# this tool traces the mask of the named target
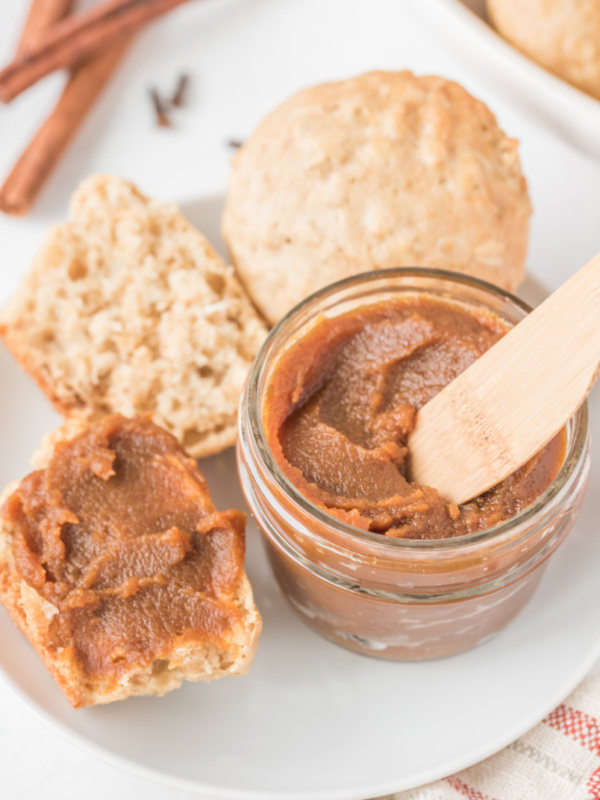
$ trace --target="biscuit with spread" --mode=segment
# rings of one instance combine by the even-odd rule
[[[320,85],[301,91],[270,114],[234,156],[222,228],[234,267],[259,310],[273,323],[307,295],[334,281],[373,269],[408,266],[436,267],[470,274],[513,291],[524,278],[531,206],[519,159],[517,141],[504,135],[491,111],[459,85],[439,77],[418,77],[406,72],[373,72],[348,80]]]
[[[38,469],[5,491],[0,512],[0,600],[28,638],[74,707],[106,703],[135,695],[162,695],[187,680],[206,680],[245,673],[251,663],[262,623],[243,567],[245,515],[238,511],[216,511],[204,477],[172,436],[146,419],[113,415],[88,428],[72,422],[46,442],[35,459]]]

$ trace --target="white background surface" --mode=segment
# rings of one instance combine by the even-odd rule
[[[228,138],[245,138],[267,111],[303,85],[348,76],[373,68],[396,69],[408,67],[419,73],[436,73],[458,80],[490,105],[505,131],[521,140],[521,155],[535,209],[529,261],[529,271],[551,288],[560,284],[572,271],[600,249],[600,164],[576,152],[522,109],[512,107],[509,94],[490,86],[443,49],[421,16],[414,13],[415,0],[204,0],[182,8],[144,32],[46,189],[34,213],[24,220],[0,218],[0,304],[10,295],[48,225],[65,217],[68,198],[78,181],[92,171],[111,171],[136,181],[147,193],[210,210],[215,224],[205,231],[214,240],[218,226],[219,199],[225,190],[228,168]],[[7,800],[44,797],[48,800],[164,798],[182,799],[192,795],[154,785],[92,759],[45,727],[0,683],[0,797]],[[7,171],[46,111],[50,109],[62,82],[60,76],[53,76],[0,112],[0,175]],[[155,129],[146,91],[153,83],[168,91],[182,70],[191,71],[194,80],[189,107],[178,114],[174,131]],[[0,58],[11,56],[27,2],[0,1]],[[27,418],[14,422],[27,427]]]

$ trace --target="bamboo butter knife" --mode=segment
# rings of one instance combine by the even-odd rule
[[[418,411],[416,426],[409,440],[412,479],[423,485],[434,486],[445,499],[458,504],[468,501],[500,482],[525,463],[559,432],[587,396],[600,371],[600,252],[473,364]]]

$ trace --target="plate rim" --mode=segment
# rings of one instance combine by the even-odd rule
[[[519,93],[522,107],[528,106],[524,112],[535,118],[538,124],[583,155],[596,161],[600,160],[600,142],[597,132],[600,127],[600,100],[569,83],[535,62],[507,41],[478,13],[462,0],[422,0],[414,5],[415,12],[421,17],[422,23],[431,29],[449,51],[454,52],[456,39],[449,30],[469,41],[469,48],[476,52],[464,55],[463,62],[467,64],[469,58],[474,60],[485,55],[485,61],[490,67],[490,74],[485,79],[504,85],[507,95]]]
[[[529,73],[532,79],[542,83],[546,91],[550,88],[564,95],[565,99],[571,102],[581,103],[582,108],[593,113],[600,114],[600,100],[582,90],[548,70],[526,55],[502,37],[496,29],[475,11],[467,6],[463,0],[426,0],[428,3],[447,10],[448,14],[475,33],[483,35],[489,42],[493,42],[497,54],[501,54],[516,65]]]

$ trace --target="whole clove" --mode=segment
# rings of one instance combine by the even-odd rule
[[[151,88],[149,92],[155,113],[155,119],[158,127],[171,127],[172,123],[168,114],[166,105],[160,96],[156,88]]]
[[[173,95],[170,100],[170,104],[172,107],[179,108],[184,107],[187,103],[190,78],[189,74],[183,73],[179,78]]]

